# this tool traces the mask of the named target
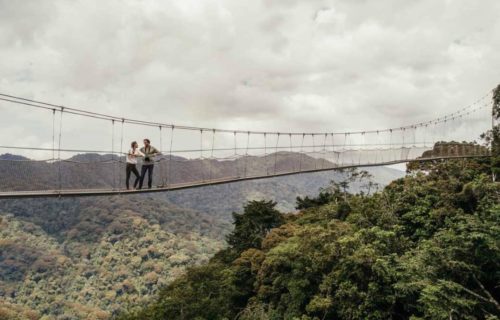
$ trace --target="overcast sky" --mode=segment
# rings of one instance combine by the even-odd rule
[[[0,92],[122,116],[179,124],[222,128],[294,131],[337,131],[391,127],[418,122],[461,108],[482,96],[500,82],[500,0],[351,0],[347,1],[309,0],[220,0],[136,1],[132,0],[72,1],[0,0]],[[11,108],[0,102],[0,133],[3,144],[48,145],[51,138],[50,116],[23,112],[29,109],[19,107]],[[78,136],[90,128],[100,134],[104,128],[72,120],[65,124],[66,133]],[[88,141],[97,145],[94,137]]]

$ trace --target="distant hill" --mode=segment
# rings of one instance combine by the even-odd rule
[[[295,211],[295,200],[297,196],[312,196],[317,194],[319,189],[328,186],[332,180],[338,180],[342,178],[342,174],[336,171],[327,171],[329,172],[307,173],[268,179],[256,180],[177,191],[155,194],[151,196],[166,199],[179,206],[185,207],[204,212],[220,215],[227,218],[232,211],[240,211],[244,203],[249,200],[269,199],[278,202],[277,208],[282,211],[286,212]],[[386,167],[374,167],[365,169],[374,176],[374,181],[381,186],[385,186],[390,182],[404,176],[406,172]],[[357,192],[357,186],[355,185],[352,191]]]
[[[119,159],[111,155],[87,154],[76,155],[66,160],[53,162],[41,161],[30,161],[26,158],[19,156],[7,154],[0,156],[0,170],[5,173],[0,176],[0,191],[25,190],[48,190],[61,188],[66,189],[113,188],[124,188],[125,164],[116,162]],[[197,182],[220,178],[252,176],[264,176],[270,174],[312,169],[333,168],[334,164],[323,159],[318,159],[302,154],[286,152],[280,152],[260,157],[248,156],[234,160],[187,159],[179,157],[165,157],[159,158],[154,171],[154,185],[159,185]],[[291,179],[294,183],[298,180]]]
[[[0,156],[0,160],[4,160],[17,161],[29,160],[30,159],[22,156],[16,155],[15,155],[8,153],[4,154],[1,154]]]

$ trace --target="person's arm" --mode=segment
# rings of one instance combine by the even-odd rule
[[[156,155],[160,155],[161,153],[159,150],[153,147],[154,149],[153,150],[153,154]]]
[[[147,154],[145,149],[143,148],[138,149],[138,151],[145,157],[147,157]]]
[[[138,149],[137,148],[135,156],[138,157],[145,157],[145,154],[143,153]]]

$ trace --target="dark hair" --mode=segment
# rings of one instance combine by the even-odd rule
[[[131,146],[133,149],[134,144],[138,144],[136,143],[138,142],[135,141],[131,142]]]
[[[143,140],[146,141],[149,145],[150,141],[150,140],[146,138]]]

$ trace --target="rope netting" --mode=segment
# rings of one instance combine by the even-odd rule
[[[401,163],[418,159],[424,160],[447,158],[487,156],[489,152],[488,148],[475,142],[482,133],[491,127],[491,94],[486,95],[472,104],[457,111],[432,120],[401,127],[377,130],[346,132],[270,132],[216,129],[183,126],[118,117],[0,94],[0,110],[5,110],[13,106],[27,107],[30,115],[41,124],[47,124],[46,128],[35,128],[47,132],[47,136],[37,137],[47,142],[38,146],[20,144],[10,145],[9,141],[18,141],[12,137],[0,142],[0,192],[83,190],[112,190],[119,191],[125,188],[126,158],[131,140],[137,140],[141,148],[143,138],[148,138],[160,153],[154,157],[153,188],[170,188],[181,185],[195,185],[221,181],[231,181],[350,167]],[[142,162],[140,157],[136,168],[141,171]],[[69,127],[66,122],[79,125]],[[131,183],[136,178],[132,174]]]

